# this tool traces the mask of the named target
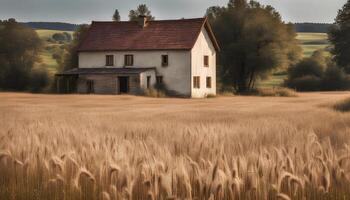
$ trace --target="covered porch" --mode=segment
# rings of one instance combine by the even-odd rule
[[[69,93],[92,94],[142,94],[144,90],[145,90],[154,86],[156,82],[156,72],[155,68],[76,68],[60,73],[56,74],[57,93]]]

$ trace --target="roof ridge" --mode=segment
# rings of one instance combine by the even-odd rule
[[[195,18],[179,19],[173,19],[157,20],[151,20],[147,22],[165,22],[182,21],[192,21],[199,20],[203,20],[207,19],[204,17],[200,17],[202,18]],[[135,23],[135,21],[92,21],[92,23]]]

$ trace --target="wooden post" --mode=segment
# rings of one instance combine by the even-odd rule
[[[60,76],[56,76],[56,89],[57,93],[60,93]]]

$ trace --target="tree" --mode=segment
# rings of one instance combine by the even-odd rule
[[[118,9],[116,9],[113,16],[113,21],[120,21],[120,15]]]
[[[246,92],[252,89],[255,85],[256,80],[277,69],[282,68],[286,69],[290,65],[295,63],[301,57],[301,50],[296,39],[296,34],[291,25],[283,23],[280,16],[277,11],[270,6],[263,6],[257,2],[253,1],[249,3],[245,0],[230,0],[227,7],[212,7],[207,10],[207,15],[212,25],[214,33],[221,47],[221,51],[218,57],[220,69],[220,78],[224,87],[233,89],[238,92]]]
[[[76,31],[74,33],[72,42],[68,45],[66,45],[65,52],[66,52],[64,56],[63,57],[63,61],[59,61],[58,59],[58,63],[60,63],[61,62],[60,71],[62,71],[78,67],[78,56],[77,49],[80,44],[85,37],[87,32],[88,32],[90,26],[88,25],[80,25]]]
[[[140,4],[137,8],[136,10],[130,10],[129,15],[129,20],[132,21],[136,21],[140,15],[145,16],[146,16],[148,20],[154,20],[155,18],[155,17],[151,15],[151,12],[145,4]]]
[[[347,73],[350,73],[350,36],[349,38],[350,32],[350,25],[349,27],[350,19],[350,0],[348,0],[341,10],[339,10],[338,14],[335,20],[335,24],[331,29],[328,35],[329,35],[329,39],[332,44],[333,44],[333,48],[331,52],[333,55],[333,57],[338,66],[342,67]]]
[[[0,69],[0,88],[8,90],[25,90],[30,88],[30,74],[35,62],[39,61],[38,53],[41,47],[41,41],[37,34],[34,30],[23,25],[19,23],[17,23],[15,19],[8,19],[10,20],[0,22]]]

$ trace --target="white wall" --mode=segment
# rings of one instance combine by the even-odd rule
[[[156,83],[156,74],[155,70],[150,70],[146,71],[140,74],[140,87],[145,90],[146,88],[147,90],[147,77],[150,76],[151,78],[150,83],[150,87],[153,87]]]
[[[191,82],[192,93],[192,97],[196,98],[200,98],[204,97],[209,94],[216,95],[216,51],[207,32],[205,28],[203,28],[196,42],[194,47],[191,52],[192,73]],[[193,76],[200,76],[200,89],[193,88]],[[212,86],[210,89],[206,87],[206,76],[210,76],[212,80]],[[204,57],[205,55],[209,56],[209,67],[204,67]]]
[[[79,53],[79,67],[84,68],[105,67],[105,55],[114,55],[114,67],[124,67],[124,55],[129,54],[134,55],[134,66],[127,66],[130,67],[139,67],[143,68],[148,67],[156,67],[157,75],[163,76],[163,81],[166,85],[169,90],[176,92],[181,95],[191,96],[191,51],[123,51],[115,51],[113,52],[83,52]],[[168,55],[169,65],[165,67],[162,67],[161,62],[161,55]]]

